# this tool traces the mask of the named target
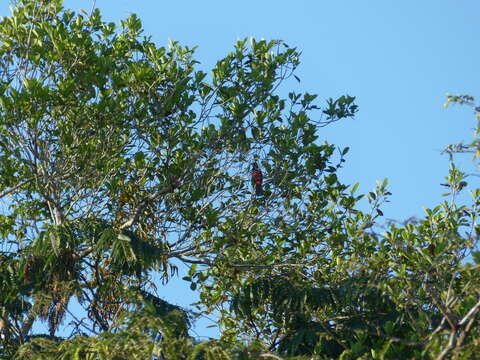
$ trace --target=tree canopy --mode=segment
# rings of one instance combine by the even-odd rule
[[[462,204],[457,195],[468,188],[465,174],[452,163],[445,185],[449,190],[446,200],[426,213],[425,218],[404,222],[383,222],[381,206],[391,196],[386,179],[368,194],[357,194],[358,184],[344,185],[337,174],[349,152],[322,139],[321,128],[356,114],[355,97],[345,95],[318,105],[316,95],[284,91],[299,64],[299,51],[280,41],[240,40],[226,57],[218,61],[210,73],[200,71],[192,49],[173,41],[163,48],[143,34],[141,21],[134,14],[117,25],[103,21],[98,8],[87,14],[64,9],[61,0],[18,0],[0,23],[0,229],[0,357],[7,359],[324,359],[474,359],[480,351],[478,313],[480,309],[478,231],[480,189],[471,189],[472,203]],[[196,312],[171,304],[162,298],[162,285],[169,281],[186,281],[201,295]],[[189,332],[197,314],[212,314],[218,318],[220,339],[200,340]],[[263,193],[255,193],[250,174],[255,161],[263,173]],[[476,141],[449,147],[447,151],[479,151]],[[447,101],[470,104],[479,113],[472,96],[450,96]],[[178,279],[178,263],[189,265],[188,276]],[[47,325],[48,334],[32,330],[38,320]]]

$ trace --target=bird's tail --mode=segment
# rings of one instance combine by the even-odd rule
[[[255,193],[257,196],[261,196],[263,193],[263,189],[262,184],[255,184]]]

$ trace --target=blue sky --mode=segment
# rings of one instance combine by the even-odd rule
[[[180,1],[96,0],[96,6],[100,8],[105,20],[117,22],[134,12],[142,19],[146,33],[159,44],[165,46],[169,37],[185,45],[198,46],[197,58],[206,70],[231,50],[236,39],[247,37],[284,40],[302,51],[301,64],[297,73],[302,82],[287,84],[296,90],[319,94],[320,99],[348,94],[357,97],[358,117],[321,129],[320,138],[350,149],[341,177],[346,184],[360,182],[360,190],[364,192],[373,188],[377,179],[389,178],[392,201],[383,208],[386,218],[401,219],[422,215],[422,207],[434,206],[443,200],[441,183],[448,170],[448,158],[440,152],[447,144],[471,139],[475,119],[471,109],[459,107],[443,109],[446,93],[480,95],[478,69],[480,56],[478,15],[480,11],[480,1],[452,0],[395,1],[391,0],[310,0],[285,1],[281,0],[244,0],[240,3],[218,0]],[[185,285],[173,284],[167,287],[165,298],[186,306],[194,297]],[[93,0],[69,0],[64,3],[69,8],[91,10]],[[213,330],[204,329],[206,322],[201,322],[197,328],[201,334],[215,334]],[[1,4],[0,15],[8,15],[8,6]],[[471,172],[470,159],[466,156],[462,162]]]

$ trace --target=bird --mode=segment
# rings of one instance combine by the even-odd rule
[[[251,174],[252,178],[252,182],[254,186],[256,196],[259,196],[263,194],[263,190],[262,186],[263,180],[263,175],[259,167],[257,162],[253,162],[252,165],[252,170]]]
[[[4,340],[6,336],[5,334],[7,329],[7,325],[6,321],[2,318],[0,316],[0,339],[3,340]]]

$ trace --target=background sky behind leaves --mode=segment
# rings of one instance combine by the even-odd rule
[[[480,2],[473,0],[425,0],[419,1],[359,0],[299,0],[294,2],[281,0],[245,0],[241,2],[213,0],[198,1],[96,0],[105,21],[117,22],[134,12],[142,19],[146,35],[152,35],[157,44],[166,45],[168,37],[178,41],[183,45],[199,46],[196,57],[201,63],[201,68],[207,70],[231,50],[236,39],[247,37],[284,40],[302,51],[301,64],[296,74],[302,79],[300,84],[293,81],[282,88],[285,93],[291,89],[319,94],[319,101],[347,93],[358,98],[359,112],[355,120],[346,120],[323,129],[320,137],[339,146],[351,148],[345,167],[340,173],[345,184],[360,182],[360,191],[365,192],[373,188],[377,179],[389,178],[392,201],[383,208],[386,218],[401,220],[413,216],[422,216],[422,206],[434,206],[441,201],[444,190],[440,185],[448,170],[448,157],[439,153],[447,144],[470,139],[475,122],[471,108],[443,108],[446,93],[462,93],[480,96],[478,69],[480,62],[479,25]],[[160,294],[174,303],[186,306],[194,300],[193,292],[175,280],[165,293],[159,288]],[[77,10],[81,8],[90,13],[93,0],[67,0],[64,6]],[[215,335],[215,330],[203,328],[209,323],[201,320],[196,329],[201,335]],[[8,0],[0,2],[0,15],[9,15]],[[469,170],[469,158],[465,157],[462,162]]]

